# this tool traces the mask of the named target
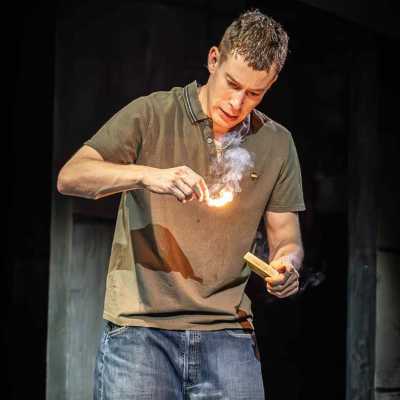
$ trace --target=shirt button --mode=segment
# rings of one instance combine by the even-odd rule
[[[213,142],[213,139],[210,137],[207,138],[207,143],[210,144]]]

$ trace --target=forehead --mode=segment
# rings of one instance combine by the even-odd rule
[[[235,81],[239,83],[244,87],[254,89],[263,89],[267,87],[274,78],[275,74],[274,67],[269,72],[265,71],[258,71],[249,66],[242,56],[234,54],[229,54],[226,59],[220,66],[222,72],[225,76],[232,77]]]

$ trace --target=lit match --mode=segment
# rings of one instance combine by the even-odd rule
[[[229,191],[225,191],[223,190],[216,196],[218,197],[210,197],[207,202],[208,206],[213,207],[221,207],[230,202],[233,200],[233,193]]]

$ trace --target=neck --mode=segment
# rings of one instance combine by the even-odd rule
[[[208,84],[205,84],[197,89],[198,91],[199,100],[204,114],[211,118],[208,111]],[[218,140],[221,140],[224,135],[228,133],[228,131],[226,130],[222,130],[217,126],[213,123],[213,130],[214,138]]]

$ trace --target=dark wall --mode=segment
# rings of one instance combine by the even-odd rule
[[[400,201],[398,152],[400,147],[400,137],[398,129],[398,106],[400,102],[400,81],[398,74],[400,63],[398,58],[393,57],[393,50],[399,47],[399,41],[382,39],[380,45],[380,71],[382,79],[381,88],[381,100],[379,110],[379,128],[380,162],[380,176],[377,196],[379,200],[377,242],[377,306],[376,335],[376,367],[375,380],[377,400],[384,400],[394,398],[400,398],[400,256],[400,216],[399,209]]]
[[[284,21],[291,38],[291,51],[285,73],[287,77],[283,87],[278,85],[275,89],[287,100],[277,106],[273,93],[265,98],[265,111],[292,130],[302,165],[303,183],[307,211],[301,214],[302,229],[305,252],[303,276],[308,278],[303,281],[304,292],[295,299],[270,302],[261,307],[255,302],[258,333],[261,338],[265,381],[272,399],[315,399],[319,398],[334,399],[344,398],[345,379],[347,242],[347,201],[346,182],[347,170],[348,104],[349,84],[348,80],[352,27],[342,21],[307,7],[276,8],[277,19]],[[288,375],[292,380],[292,384],[287,384]],[[332,388],[332,378],[336,383]],[[326,393],[325,387],[331,387]]]
[[[339,0],[334,1],[328,0],[300,0],[304,3],[330,13],[353,23],[357,24],[361,27],[366,27],[371,30],[398,39],[400,38],[400,27],[397,21],[399,12],[396,12],[396,0],[367,1],[363,0],[351,0],[353,1]]]
[[[46,379],[46,352],[48,284],[50,241],[52,153],[52,132],[55,15],[54,5],[39,1],[34,3],[21,2],[17,4],[5,3],[2,12],[2,43],[3,87],[8,90],[2,92],[7,108],[7,124],[2,134],[7,140],[3,150],[3,174],[7,183],[6,234],[4,273],[6,285],[6,317],[2,333],[6,355],[5,369],[6,373],[4,398],[17,399],[29,397],[44,398]]]
[[[255,302],[256,321],[263,359],[264,376],[272,399],[300,399],[343,398],[345,382],[345,363],[347,226],[346,193],[348,117],[348,54],[354,44],[350,39],[353,27],[329,15],[293,2],[277,2],[267,7],[261,2],[238,2],[235,9],[226,1],[217,3],[199,0],[188,3],[177,1],[135,2],[141,13],[134,17],[125,16],[123,28],[101,25],[105,15],[120,15],[117,9],[134,3],[68,2],[27,4],[5,11],[5,17],[13,23],[5,33],[7,54],[8,126],[5,173],[8,181],[7,236],[5,271],[7,286],[7,321],[4,337],[8,358],[7,398],[46,397],[46,344],[50,247],[51,195],[54,190],[52,178],[61,166],[95,129],[130,99],[142,94],[183,84],[192,79],[203,81],[206,77],[203,65],[208,50],[238,11],[254,5],[280,20],[287,29],[291,38],[291,53],[280,80],[263,102],[261,109],[293,131],[302,165],[307,212],[301,215],[306,256],[307,290],[296,299],[277,302],[262,297],[262,287],[253,279],[249,288]],[[386,171],[383,183],[385,197],[392,206],[397,198],[392,192],[397,184],[396,148],[398,144],[396,119],[398,95],[392,80],[398,70],[392,65],[391,54],[398,42],[383,37],[381,43],[383,103],[381,117],[384,135],[385,154],[391,155],[383,160]],[[71,123],[78,131],[73,130],[63,156],[53,162],[54,74],[55,50],[68,56],[73,68],[69,71],[64,65],[62,85],[75,84],[75,98],[69,98],[70,110],[61,109],[65,123]],[[84,200],[73,201],[74,212],[89,217],[114,218],[118,195],[95,203]],[[395,206],[386,209],[382,200],[382,229],[386,232],[395,230],[398,215]],[[163,40],[163,16],[172,21],[178,42],[158,44]],[[73,113],[75,101],[95,108],[90,116]],[[65,47],[55,49],[56,21],[66,35],[58,38]],[[98,102],[91,105],[87,87],[97,90]],[[192,33],[194,24],[198,24],[197,36],[179,35],[179,29]],[[391,238],[384,247],[398,253],[398,245]],[[143,42],[134,38],[138,28],[145,32]],[[134,39],[118,38],[119,32],[129,32]],[[139,57],[124,56],[135,48]],[[179,62],[185,62],[185,74],[180,73]],[[111,44],[120,42],[125,48],[112,48]],[[86,48],[85,36],[94,47]],[[146,24],[153,24],[154,29],[145,29]],[[291,376],[291,385],[287,384],[287,376]],[[125,85],[122,78],[130,79]],[[104,54],[103,64],[98,62]],[[90,38],[92,32],[99,36]]]

